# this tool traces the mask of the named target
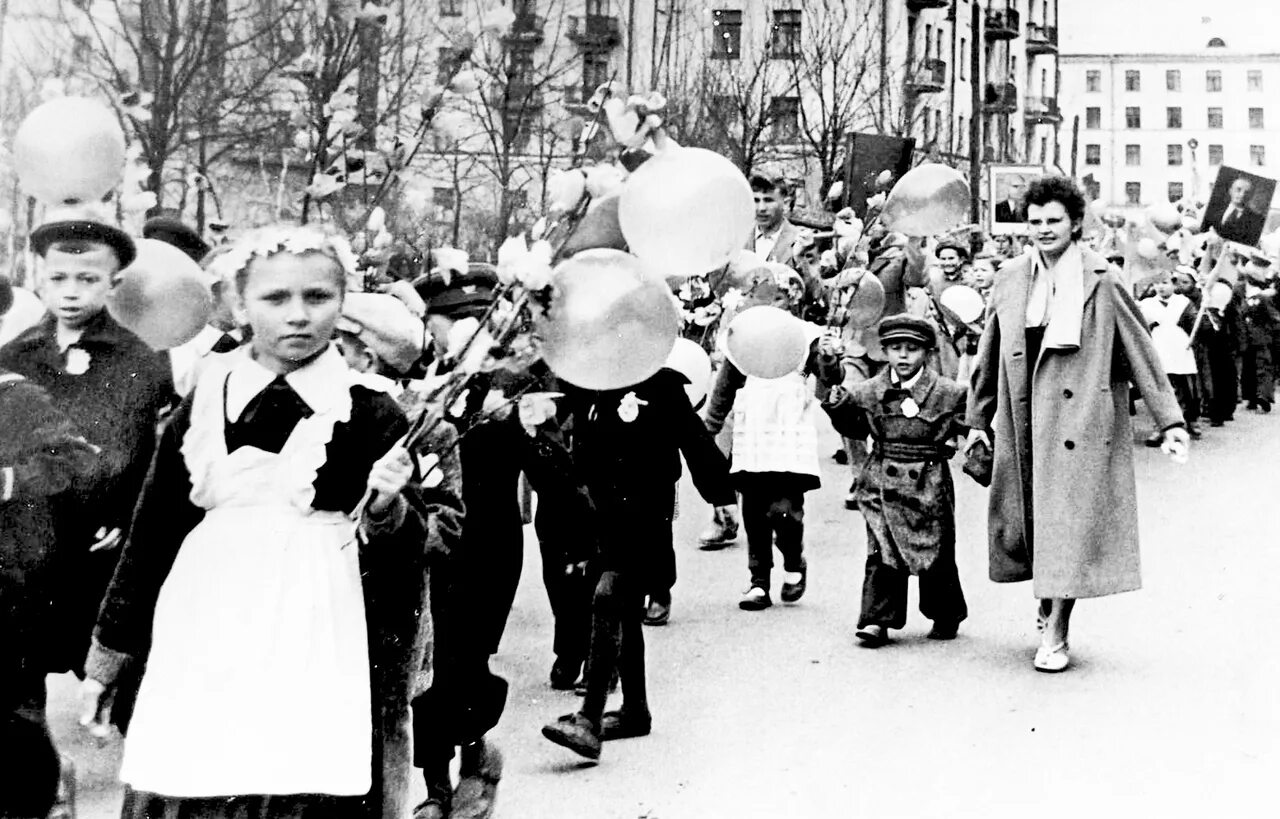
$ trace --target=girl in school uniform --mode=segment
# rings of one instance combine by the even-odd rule
[[[412,631],[421,597],[425,524],[403,493],[416,468],[400,442],[409,427],[395,401],[348,366],[331,341],[343,303],[348,256],[340,240],[306,228],[276,227],[252,233],[238,245],[233,284],[239,313],[253,332],[250,345],[212,360],[165,430],[129,539],[101,610],[85,681],[86,721],[97,712],[124,664],[146,658],[146,667],[125,747],[121,777],[131,788],[122,814],[129,819],[348,817],[381,815],[382,734],[389,733],[378,704],[404,670],[412,633],[388,638],[385,628]]]

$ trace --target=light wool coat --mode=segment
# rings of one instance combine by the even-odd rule
[[[1128,412],[1130,383],[1136,386],[1160,428],[1178,425],[1183,419],[1139,309],[1123,283],[1119,271],[1095,253],[1085,249],[1083,317],[1079,351],[1043,350],[1036,363],[1027,360],[1025,315],[1030,277],[1030,257],[1019,257],[1003,266],[990,293],[987,322],[971,376],[967,426],[994,430],[994,471],[989,503],[989,575],[994,582],[1032,580],[1036,598],[1097,597],[1141,587],[1131,421]]]

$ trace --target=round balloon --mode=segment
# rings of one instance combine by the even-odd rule
[[[700,345],[689,339],[681,337],[676,340],[665,366],[683,374],[690,382],[684,386],[691,404],[695,407],[705,399],[711,387],[712,367],[710,358]]]
[[[1169,234],[1181,228],[1182,218],[1176,206],[1171,202],[1166,201],[1153,205],[1147,209],[1147,215],[1153,226],[1162,233]]]
[[[627,244],[618,223],[619,196],[614,194],[593,201],[582,218],[567,238],[560,252],[562,258],[567,258],[583,250],[605,248],[620,250],[626,250]]]
[[[1136,250],[1138,255],[1144,259],[1149,260],[1154,260],[1158,258],[1160,254],[1159,247],[1155,240],[1149,237],[1142,237],[1137,244]]]
[[[968,222],[970,207],[970,190],[965,178],[956,170],[948,166],[927,162],[907,172],[891,189],[881,214],[881,222],[891,230],[917,237],[935,236],[952,230]]]
[[[14,286],[11,291],[12,303],[0,317],[0,345],[5,344],[23,332],[39,323],[46,313],[45,307],[37,295],[26,289]]]
[[[803,324],[798,318],[779,308],[765,305],[759,305],[745,309],[733,319],[729,326],[726,341],[726,356],[737,368],[747,375],[767,379],[775,379],[797,371],[804,363],[809,348]]]
[[[854,328],[861,329],[874,326],[883,315],[886,299],[884,287],[875,275],[866,272],[859,281],[856,288],[851,294],[847,305],[848,325]]]
[[[54,205],[99,201],[122,181],[125,159],[125,141],[118,119],[105,105],[95,100],[78,97],[59,97],[46,102],[33,110],[22,122],[14,138],[15,169],[23,191],[47,204]]]
[[[137,335],[154,350],[167,350],[185,343],[195,337],[209,320],[213,307],[210,289],[210,278],[195,261],[173,246],[155,239],[137,240],[137,257],[131,265],[123,270],[107,298],[107,310],[120,324]]]
[[[618,209],[619,223],[631,252],[665,276],[686,276],[707,273],[726,264],[749,238],[754,222],[754,198],[749,184],[739,169],[723,156],[701,148],[674,148],[656,155],[638,168],[623,185]]]
[[[1210,289],[1208,295],[1208,307],[1224,311],[1229,304],[1233,296],[1233,289],[1229,284],[1220,281],[1214,283]]]
[[[578,253],[556,267],[552,281],[552,303],[536,323],[544,360],[556,375],[579,387],[596,391],[620,389],[643,382],[664,366],[678,333],[679,319],[670,289],[633,255],[613,249],[592,249]]]
[[[981,295],[971,287],[964,285],[953,285],[942,292],[940,299],[942,305],[954,313],[959,319],[967,324],[975,322],[982,318],[985,311],[985,303]]]

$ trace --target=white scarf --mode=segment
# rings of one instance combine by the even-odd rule
[[[1078,245],[1073,241],[1053,266],[1047,265],[1038,249],[1028,248],[1031,273],[1031,280],[1026,311],[1026,327],[1046,326],[1042,348],[1079,350],[1083,312],[1084,290],[1083,255]]]

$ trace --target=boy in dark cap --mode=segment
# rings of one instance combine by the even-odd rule
[[[53,608],[52,671],[81,671],[101,598],[111,576],[153,453],[159,416],[175,399],[167,354],[150,350],[138,337],[118,324],[106,311],[106,299],[116,273],[131,262],[137,253],[130,237],[86,211],[62,212],[32,232],[31,243],[39,258],[37,286],[48,312],[44,320],[0,348],[0,368],[22,375],[48,392],[55,406],[80,428],[88,441],[102,450],[93,476],[75,481],[70,490],[52,501],[60,566],[58,576],[65,579]]]
[[[187,225],[177,218],[170,216],[157,216],[147,220],[144,224],[142,233],[144,238],[158,240],[174,246],[199,264],[212,248],[195,229]]]
[[[1280,312],[1275,303],[1275,292],[1270,285],[1270,260],[1258,253],[1246,258],[1238,291],[1242,327],[1241,374],[1240,383],[1242,398],[1247,401],[1247,409],[1270,413],[1274,399],[1275,367],[1274,353],[1277,340],[1280,336]]]
[[[926,355],[936,346],[936,333],[931,322],[903,313],[883,319],[877,330],[889,363],[877,376],[847,389],[835,385],[824,405],[837,431],[852,438],[872,438],[874,443],[854,492],[867,527],[867,556],[857,637],[868,647],[879,647],[888,641],[888,629],[901,629],[906,623],[907,579],[911,574],[920,576],[920,611],[933,622],[930,639],[952,640],[967,612],[955,562],[954,488],[948,462],[954,451],[951,442],[966,431],[961,422],[965,412],[966,389],[925,366]]]

